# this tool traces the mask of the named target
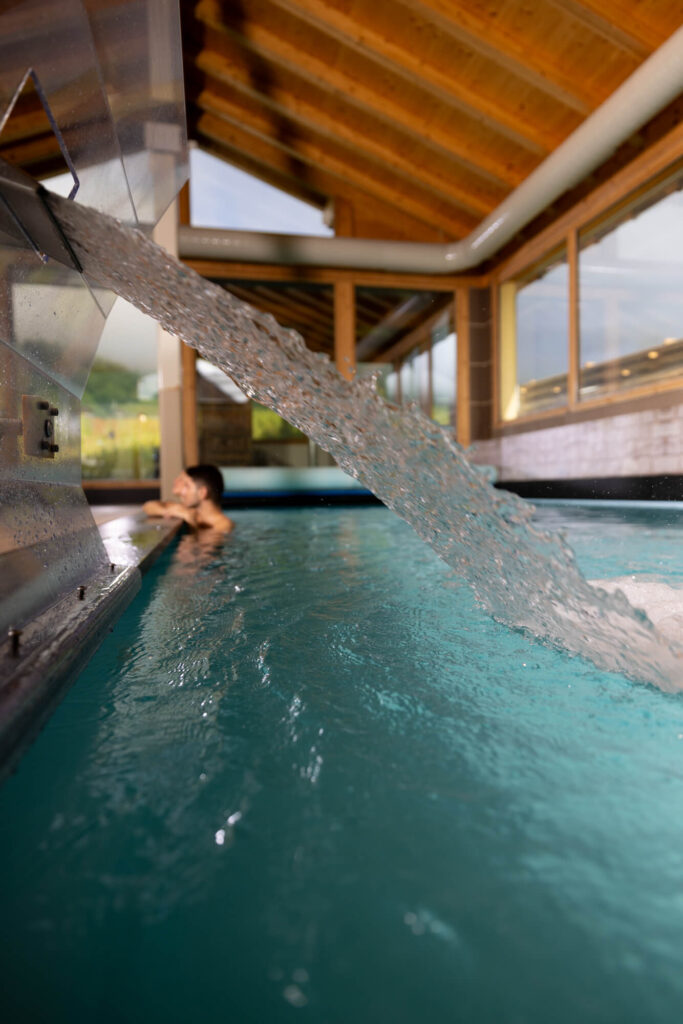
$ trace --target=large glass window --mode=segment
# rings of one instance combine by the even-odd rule
[[[456,374],[457,352],[456,337],[452,328],[450,311],[446,311],[433,327],[431,333],[431,363],[432,369],[431,418],[442,425],[454,427],[456,420]]]
[[[525,275],[502,285],[500,291],[500,335],[501,339],[500,384],[502,418],[506,420],[559,407],[567,403],[569,288],[568,267],[565,248],[548,260]]]
[[[683,175],[679,175],[664,191],[645,199],[625,213],[606,219],[580,233],[579,283],[580,397],[590,398],[678,375],[683,369],[683,190]]]
[[[453,300],[441,312],[433,315],[411,331],[409,337],[418,343],[395,357],[395,362],[382,373],[380,392],[389,400],[417,404],[426,415],[445,426],[455,427],[457,343],[453,325]]]
[[[194,146],[190,150],[190,207],[191,223],[196,226],[313,235],[334,235],[333,230],[324,222],[323,211],[283,192]]]
[[[203,359],[197,359],[197,406],[200,462],[211,462],[223,466],[287,466],[300,467],[308,465],[310,460],[309,444],[305,436],[271,409],[250,400],[225,372]]]
[[[568,372],[571,347],[577,366],[578,400],[600,399],[636,388],[678,386],[683,378],[683,228],[683,170],[680,164],[642,191],[623,200],[579,231],[575,270],[578,296],[575,309],[576,347],[570,346],[569,266],[565,248],[517,279],[503,282],[499,288],[499,363],[500,415],[504,421],[576,403],[577,395],[568,395]]]
[[[157,324],[119,297],[108,317],[82,400],[82,475],[85,480],[102,479],[122,480],[153,479],[159,476],[159,447],[160,443],[157,368]]]
[[[407,355],[402,364],[400,370],[401,399],[404,404],[413,403],[418,405],[427,412],[429,406],[430,383],[429,378],[429,350],[416,347]]]

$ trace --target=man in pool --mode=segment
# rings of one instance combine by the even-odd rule
[[[143,509],[148,516],[160,516],[166,518],[181,518],[194,530],[210,530],[227,535],[233,528],[234,524],[221,510],[221,500],[223,489],[223,479],[217,467],[208,464],[189,467],[176,478],[173,488],[173,494],[177,497],[178,501],[161,501],[153,500],[144,503]]]

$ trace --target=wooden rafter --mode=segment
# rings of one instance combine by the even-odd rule
[[[605,16],[603,3],[594,6],[574,0],[546,0],[559,11],[568,14],[595,33],[639,60],[643,59],[649,55],[651,48],[629,30],[629,26],[624,27]]]
[[[318,204],[335,199],[338,233],[363,237],[437,242],[462,237],[485,218],[617,88],[683,21],[683,0],[533,0],[365,0],[180,0],[189,30],[185,53],[191,130],[200,144],[296,195],[313,195]],[[627,148],[613,157],[616,167],[629,158]]]
[[[611,43],[641,60],[648,56],[660,45],[664,42],[668,34],[648,24],[639,16],[634,4],[626,12],[623,4],[612,0],[545,0],[556,8],[565,12]],[[671,29],[676,26],[675,4],[671,4]]]
[[[464,0],[395,0],[403,6],[410,6],[411,11],[439,25],[441,29],[506,69],[513,75],[524,80],[557,101],[585,116],[598,105],[601,99],[585,88],[581,81],[564,72],[556,63],[537,48],[530,47],[528,40],[511,32],[496,17],[487,17],[481,12],[474,9]]]
[[[369,166],[353,166],[339,158],[331,149],[303,136],[298,137],[295,145],[271,135],[271,125],[268,118],[238,105],[230,105],[223,99],[218,107],[207,111],[201,118],[199,124],[202,131],[211,137],[220,141],[224,130],[239,128],[281,151],[289,160],[310,167],[313,172],[319,167],[336,179],[379,199],[397,206],[427,224],[440,223],[455,237],[461,237],[471,230],[476,221],[453,205],[429,202],[427,197],[412,195],[408,185],[403,187],[396,174],[390,177]]]
[[[367,134],[360,138],[357,129],[329,115],[320,104],[287,91],[274,84],[267,95],[252,86],[248,75],[240,68],[211,53],[201,53],[196,64],[212,78],[211,87],[203,90],[197,98],[197,105],[203,109],[218,112],[226,95],[234,101],[235,93],[240,93],[250,100],[261,104],[277,117],[285,119],[337,145],[342,141],[357,155],[370,155],[375,163],[393,173],[403,174],[417,188],[429,192],[442,201],[455,202],[474,218],[484,216],[504,198],[504,191],[491,189],[485,182],[478,193],[466,180],[459,184],[455,173],[450,176],[428,159],[428,153],[418,162],[415,150],[411,153],[393,147],[379,138]]]
[[[459,79],[457,75],[430,64],[420,53],[394,41],[370,22],[372,10],[370,6],[352,14],[331,4],[315,0],[270,0],[274,4],[295,15],[304,16],[307,23],[330,35],[341,43],[405,79],[413,85],[418,80],[421,88],[439,100],[452,104],[466,114],[539,156],[547,154],[558,142],[557,136],[541,125],[527,121],[520,112],[510,108],[505,102],[505,97],[494,100]]]
[[[217,20],[216,0],[202,0],[196,9],[197,17],[216,34],[207,41],[207,47],[221,53],[220,36],[230,39],[268,65],[279,66],[313,83],[317,88],[334,96],[352,108],[367,112],[391,127],[397,127],[424,146],[434,150],[440,156],[459,161],[468,172],[486,180],[496,187],[515,187],[537,163],[528,153],[519,154],[519,166],[512,166],[493,153],[483,153],[445,127],[439,118],[425,116],[431,109],[428,99],[422,103],[422,112],[408,108],[404,102],[393,99],[390,92],[381,92],[341,69],[332,66],[316,54],[307,52],[264,24],[250,24],[248,35]]]

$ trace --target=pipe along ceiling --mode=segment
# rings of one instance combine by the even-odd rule
[[[184,258],[291,265],[320,266],[407,273],[450,274],[473,269],[491,257],[519,231],[562,194],[576,185],[604,161],[627,139],[683,91],[683,27],[678,30],[648,59],[595,111],[509,196],[464,239],[444,244],[400,242],[344,237],[327,238],[181,226],[179,233],[179,253]]]

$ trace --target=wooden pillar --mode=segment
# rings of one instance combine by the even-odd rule
[[[185,467],[199,463],[199,448],[197,406],[197,372],[196,367],[197,351],[181,342],[182,404],[183,460]],[[191,221],[189,181],[185,183],[178,196],[178,220],[180,225],[189,225]]]
[[[161,444],[160,455],[160,482],[161,498],[165,500],[172,497],[173,481],[184,468],[183,460],[182,402],[181,398],[182,384],[181,342],[157,325],[158,368],[159,380],[159,409]],[[177,255],[177,201],[174,201],[160,219],[153,232],[154,241],[173,255]]]
[[[356,368],[355,341],[355,289],[352,281],[348,280],[334,282],[334,353],[336,367],[343,377],[350,380],[355,376]]]
[[[199,446],[197,412],[197,377],[196,364],[197,354],[195,350],[184,344],[181,349],[182,371],[182,410],[183,432],[183,451],[185,467],[195,465],[199,462]]]
[[[356,373],[355,336],[355,290],[353,282],[349,280],[341,280],[334,283],[334,356],[337,369],[346,379],[352,379]],[[350,237],[354,235],[353,208],[347,200],[337,197],[335,201],[334,216],[334,228],[336,236]]]

